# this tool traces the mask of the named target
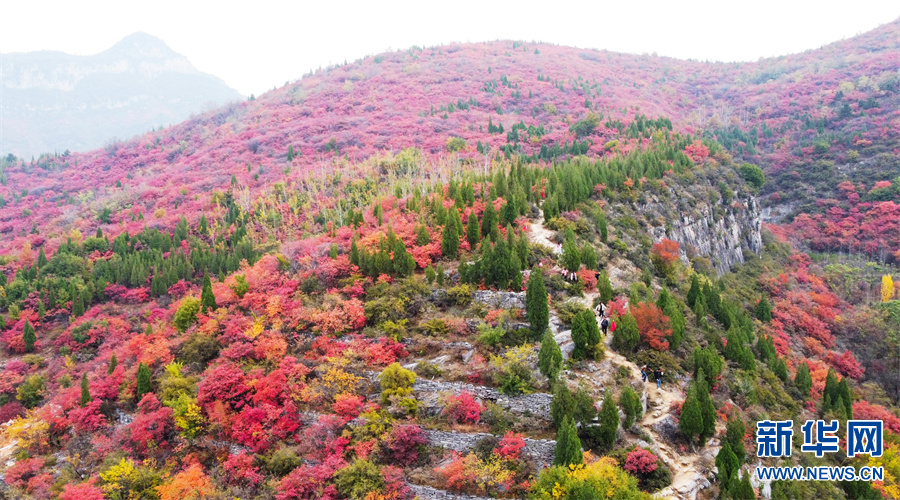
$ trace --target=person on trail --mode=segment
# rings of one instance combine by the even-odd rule
[[[604,314],[604,308],[602,302],[601,302],[599,303],[598,303],[594,310],[595,314],[598,318],[603,318]]]
[[[658,369],[654,370],[654,376],[657,384],[657,388],[660,389],[662,376],[664,375],[664,372]]]
[[[609,329],[611,333],[615,333],[614,332],[616,328],[616,324],[614,320],[610,319],[609,320]],[[606,317],[609,318],[609,316]]]
[[[646,383],[647,379],[647,373],[648,369],[646,365],[643,365],[640,369],[643,383]]]
[[[610,322],[609,318],[604,316],[602,319],[600,324],[601,328],[602,335],[605,336],[610,325]]]

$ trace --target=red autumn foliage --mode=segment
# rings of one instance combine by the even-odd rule
[[[131,432],[131,441],[138,453],[147,453],[153,449],[165,449],[170,445],[169,441],[174,435],[174,422],[172,418],[173,413],[172,409],[161,405],[157,398],[154,394],[150,393],[143,396],[138,406],[139,413],[128,427]]]
[[[662,310],[654,304],[649,302],[633,304],[630,307],[630,311],[637,323],[640,333],[642,341],[648,344],[652,348],[656,350],[663,351],[668,350],[669,346],[668,338],[672,336],[672,329],[669,323],[669,318],[663,314]]]
[[[642,474],[648,474],[656,470],[657,466],[657,457],[651,452],[643,448],[638,447],[627,454],[626,462],[624,468],[627,471],[635,475]]]
[[[93,481],[88,481],[88,482],[76,484],[67,484],[63,486],[63,491],[60,493],[59,500],[104,500],[104,495],[102,490],[95,485]]]
[[[499,456],[508,460],[518,460],[525,446],[524,438],[519,434],[508,431],[501,439],[494,451]]]
[[[853,403],[853,415],[855,419],[864,420],[880,420],[884,422],[884,427],[895,434],[900,435],[900,418],[886,409],[885,407],[864,400],[860,400]]]
[[[851,351],[845,350],[843,354],[837,355],[833,352],[829,352],[828,359],[837,371],[843,375],[857,380],[861,379],[865,369],[855,357]]]
[[[456,395],[452,395],[448,397],[442,413],[450,422],[459,424],[466,423],[477,423],[484,408],[475,398],[473,394],[466,392]]]
[[[6,484],[13,487],[22,488],[26,488],[30,479],[36,476],[44,466],[45,462],[43,458],[25,458],[27,459],[18,460],[5,471],[4,478]]]
[[[254,486],[263,481],[264,477],[259,470],[254,464],[255,459],[253,455],[245,453],[230,454],[227,459],[223,464],[223,469],[225,470],[227,477],[229,483],[233,484]]]
[[[407,466],[413,464],[418,461],[420,452],[427,443],[427,439],[419,426],[413,425],[395,425],[387,439],[383,440],[379,445],[383,454],[389,463],[394,463],[403,466]]]

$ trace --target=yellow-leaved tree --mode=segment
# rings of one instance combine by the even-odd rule
[[[895,291],[894,284],[891,275],[884,275],[882,278],[882,289],[881,287],[882,301],[887,302],[893,299]]]

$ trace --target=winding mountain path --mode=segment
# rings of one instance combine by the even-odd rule
[[[641,400],[646,402],[644,414],[639,424],[642,430],[652,437],[651,445],[673,473],[673,480],[671,485],[655,494],[656,498],[674,499],[681,500],[685,499],[694,500],[700,490],[710,486],[705,469],[700,463],[701,457],[699,453],[684,452],[674,449],[653,427],[668,417],[671,404],[685,399],[682,391],[669,384],[657,389],[652,381],[648,380],[642,387]],[[610,360],[610,370],[616,370],[620,365],[628,368],[636,381],[641,379],[640,368],[611,347],[612,334],[605,336],[606,359]],[[536,220],[530,221],[527,229],[529,241],[554,248],[552,240],[554,233],[543,225],[543,212]],[[598,292],[588,292],[580,301],[589,309],[593,310],[593,301],[598,296]],[[710,444],[702,450],[715,456],[718,451],[718,440],[711,440],[716,446]],[[717,435],[723,430],[717,424]],[[556,314],[551,311],[551,323]]]

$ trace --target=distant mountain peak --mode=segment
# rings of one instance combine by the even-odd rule
[[[150,57],[155,58],[184,57],[171,49],[163,40],[159,38],[144,32],[135,32],[125,37],[110,48],[104,53],[125,56],[146,58]]]

